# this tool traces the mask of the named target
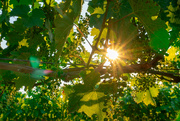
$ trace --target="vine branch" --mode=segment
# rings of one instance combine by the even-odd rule
[[[88,60],[87,67],[88,69],[89,67],[89,65],[93,55],[95,51],[96,49],[97,51],[97,47],[98,43],[100,40],[101,35],[105,26],[106,18],[107,18],[107,14],[110,2],[110,0],[107,0],[107,4],[106,9],[104,16],[102,25],[101,30],[98,36],[96,43],[95,44],[93,48],[92,46],[92,51]]]

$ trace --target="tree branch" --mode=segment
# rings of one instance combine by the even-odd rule
[[[178,76],[175,75],[177,74],[170,73],[162,72],[151,70],[150,70],[147,72],[154,74],[156,74],[168,77],[172,78],[174,80],[168,80],[171,82],[179,83],[180,81],[180,75]]]
[[[58,74],[58,72],[54,71],[51,73],[47,75],[47,76],[55,78],[62,78],[66,79],[63,81],[68,81],[74,78],[79,77],[79,75],[80,71],[84,70],[84,67],[80,68],[75,68],[63,69],[63,74]],[[37,69],[35,69],[33,68],[28,66],[17,64],[12,64],[0,62],[0,69],[4,70],[8,70],[22,73],[31,73]],[[39,70],[43,70],[45,69],[41,69]]]
[[[150,70],[148,70],[156,66],[158,61],[162,59],[163,56],[157,55],[151,62],[142,64],[136,64],[118,67],[117,65],[116,71],[120,72],[121,74],[126,73],[130,73],[143,72],[148,71],[149,73],[153,73],[170,77],[174,79],[173,83],[174,82],[180,82],[180,77],[176,76],[173,74],[162,72],[157,72]],[[71,68],[63,69],[62,72],[63,72],[62,74],[58,74],[58,71],[54,71],[48,75],[47,76],[55,78],[61,78],[64,80],[62,81],[67,81],[71,80],[75,78],[79,78],[80,77],[79,74],[82,70],[85,70],[85,67],[80,67],[82,68]],[[4,70],[8,70],[23,73],[32,73],[35,69],[31,67],[23,65],[17,64],[12,64],[0,62],[0,69]],[[108,72],[108,73],[113,74],[114,69],[109,69],[109,70],[101,68],[103,67],[103,64],[100,64],[95,70],[99,72],[102,75]]]

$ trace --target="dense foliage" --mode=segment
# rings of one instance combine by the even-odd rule
[[[85,16],[81,16],[82,6],[86,1],[80,0],[62,0],[62,2],[58,2],[54,0],[1,0],[0,3],[0,69],[0,106],[1,108],[0,115],[3,120],[81,120],[111,120],[115,119],[120,120],[172,120],[180,118],[179,110],[180,78],[179,74],[180,64],[180,0],[90,0],[88,3],[88,8]],[[114,60],[107,56],[108,49],[112,49],[118,52],[119,56]],[[27,91],[25,95],[18,91],[23,85]],[[91,52],[87,51],[87,46],[91,47]],[[89,40],[89,35],[93,36],[93,40]],[[2,44],[6,42],[6,49]]]

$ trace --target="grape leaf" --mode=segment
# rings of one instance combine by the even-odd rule
[[[156,106],[156,102],[155,101],[152,97],[152,95],[150,91],[151,90],[147,90],[144,94],[144,97],[143,102],[147,105],[151,104],[155,106]]]
[[[17,90],[18,90],[23,86],[25,86],[27,89],[27,86],[29,90],[31,90],[33,86],[34,85],[36,80],[30,77],[32,76],[30,74],[18,73],[17,72],[15,73],[18,77],[15,81],[15,85]]]
[[[169,45],[169,38],[168,40],[169,36],[169,35],[165,29],[161,28],[159,30],[155,31],[154,30],[154,34],[151,34],[151,38],[150,45],[152,48],[158,52],[160,51],[164,52],[168,49]]]
[[[86,74],[86,71],[82,71],[80,74],[82,77],[84,82],[84,86],[86,86],[86,88],[90,89],[90,90],[94,88],[96,84],[100,81],[100,73],[93,70],[88,74]]]
[[[29,47],[29,44],[27,43],[27,39],[23,39],[23,40],[19,42],[19,47],[20,49],[22,45],[23,46]]]
[[[39,26],[39,27],[43,26],[43,24],[45,16],[43,10],[39,9],[35,8],[37,9],[33,9],[32,12],[31,12],[29,17],[25,18],[24,19],[25,26],[30,27],[35,26]]]
[[[10,5],[13,4],[13,6],[22,5],[28,5],[32,3],[32,1],[30,0],[10,0]]]
[[[165,59],[168,61],[172,61],[177,57],[176,53],[178,50],[178,48],[171,46],[173,47],[170,47],[167,51],[167,53],[170,55],[166,56],[165,55]]]
[[[149,90],[152,96],[153,97],[157,97],[159,93],[159,89],[156,85],[156,87],[150,87]]]
[[[56,8],[55,8],[59,14],[55,19],[54,21],[55,25],[55,37],[56,47],[58,50],[57,56],[61,55],[62,49],[67,38],[67,37],[69,34],[73,26],[73,24],[79,15],[80,15],[82,3],[82,0],[72,0],[72,5],[71,5],[69,10],[66,11],[68,12],[63,11],[60,7],[56,6]]]
[[[12,16],[17,16],[24,17],[24,18],[28,16],[28,11],[29,13],[30,9],[28,5],[17,5],[19,6],[15,6],[12,10],[10,14]]]
[[[2,3],[0,1],[0,9],[2,7]]]
[[[164,52],[168,49],[169,45],[169,35],[167,31],[165,31],[166,27],[166,23],[159,18],[155,19],[157,20],[152,20],[151,16],[157,16],[160,10],[160,6],[157,4],[152,0],[129,0],[129,2],[132,8],[134,13],[140,20],[144,26],[147,32],[150,37],[151,40],[150,45],[152,48],[158,52],[162,51]],[[161,42],[161,46],[160,44]],[[157,44],[159,45],[156,45]]]
[[[157,97],[159,93],[159,90],[158,89],[160,88],[156,87],[150,87],[149,90],[144,91],[134,92],[136,93],[132,95],[135,96],[134,101],[137,103],[143,102],[147,105],[151,104],[155,106],[156,106],[156,103],[153,97]]]
[[[169,9],[166,7],[169,6],[169,5],[172,0],[153,0],[158,3],[161,7],[162,8],[165,10]]]
[[[117,39],[122,45],[125,44],[131,43],[130,42],[135,36],[136,38],[137,32],[137,28],[132,24],[130,20],[132,16],[132,12],[133,12],[131,7],[128,1],[127,0],[123,0],[122,2],[121,0],[121,4],[120,7],[116,8],[115,10],[110,10],[112,11],[107,13],[112,16],[113,16],[113,18],[110,22],[110,28],[116,33]],[[115,2],[111,2],[110,7],[112,9],[113,9],[113,6],[116,6],[117,3]],[[115,40],[114,40],[115,42],[117,41]],[[127,11],[124,11],[125,10]]]
[[[98,119],[99,121],[103,121],[104,119],[105,117],[106,119],[106,112],[103,112],[103,108],[107,108],[107,106],[104,106],[104,102],[100,100],[101,98],[105,96],[105,94],[101,92],[91,91],[93,92],[88,92],[82,97],[80,101],[81,101],[81,106],[82,104],[81,108],[77,111],[79,112],[83,112],[86,113],[90,118],[93,114],[97,114],[98,115]]]
[[[144,95],[144,91],[142,91],[135,94],[134,102],[135,101],[137,103],[139,103],[143,101]]]
[[[179,121],[180,119],[180,110],[176,118],[176,121]]]

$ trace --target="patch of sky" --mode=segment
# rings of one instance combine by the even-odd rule
[[[6,44],[7,44],[7,41],[3,39],[2,40],[0,44],[2,49],[4,49],[8,47]]]

